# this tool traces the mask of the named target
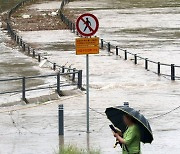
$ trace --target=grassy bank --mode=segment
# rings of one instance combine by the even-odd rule
[[[91,149],[88,151],[84,149],[82,149],[72,145],[67,145],[69,146],[65,146],[61,148],[60,148],[59,152],[56,154],[100,154],[100,150],[92,149]]]

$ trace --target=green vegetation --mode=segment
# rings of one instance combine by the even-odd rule
[[[77,147],[72,145],[67,145],[69,146],[65,146],[61,148],[60,147],[59,153],[56,154],[100,154],[100,151],[99,150],[91,149],[89,150],[91,151],[84,150],[86,149],[81,149]]]

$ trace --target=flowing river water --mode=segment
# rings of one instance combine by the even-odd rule
[[[99,2],[95,1],[73,2],[68,5],[69,8],[77,10],[85,10],[90,11],[96,15],[100,21],[100,29],[98,35],[100,35],[103,39],[130,51],[141,55],[155,61],[159,61],[163,63],[175,64],[179,65],[180,63],[179,59],[180,59],[179,49],[180,47],[180,33],[179,29],[180,25],[180,1],[176,0],[157,0],[159,1],[151,0],[126,0],[128,1],[120,0],[114,0],[110,1],[102,0],[97,1]]]
[[[0,78],[3,79],[16,78],[24,76],[30,76],[39,75],[44,73],[44,74],[48,72],[47,70],[45,71],[39,68],[38,63],[34,60],[31,58],[20,52],[18,47],[12,45],[10,39],[11,38],[7,35],[7,31],[6,31],[1,28],[0,29]],[[18,90],[22,90],[22,84],[21,80],[15,80],[13,81],[8,81],[0,82],[0,91],[3,92]],[[0,0],[0,13],[2,13],[2,14],[7,11],[20,1],[18,0]],[[17,93],[13,93],[12,95],[1,95],[0,97],[1,99],[0,104],[2,104],[10,102],[19,101],[21,97],[21,94]],[[27,82],[27,87],[31,87],[43,84],[45,82],[44,81],[40,79],[36,79]],[[2,24],[0,20],[0,28]]]
[[[76,1],[69,3],[66,7],[72,9],[86,11],[93,13],[99,18],[100,24],[100,29],[97,35],[115,44],[153,60],[168,63],[174,63],[179,65],[180,51],[179,53],[180,43],[179,44],[180,36],[179,32],[180,22],[180,0],[114,0],[110,1],[106,0],[99,0],[97,1]],[[113,149],[114,140],[108,126],[109,122],[105,116],[91,110],[90,115],[90,128],[91,132],[87,139],[85,131],[86,125],[85,118],[86,114],[85,109],[85,96],[81,96],[67,100],[54,102],[48,106],[44,106],[34,109],[30,109],[14,112],[13,115],[3,114],[5,118],[1,122],[1,130],[0,152],[7,153],[24,154],[24,150],[28,153],[42,153],[51,154],[58,147],[57,126],[57,107],[59,103],[64,103],[65,109],[65,144],[74,143],[84,147],[92,147],[99,148],[103,154],[117,154],[121,151],[119,148]],[[118,105],[122,105],[122,101],[129,101],[131,106],[140,110],[148,119],[169,111],[179,105],[180,89],[179,81],[173,82],[162,77],[159,77],[149,71],[145,71],[142,67],[133,65],[130,61],[126,62],[113,56],[108,56],[107,51],[101,51],[99,55],[90,55],[90,106],[102,114],[106,107]],[[166,116],[150,120],[154,136],[154,140],[152,144],[142,145],[143,153],[148,154],[169,154],[167,153],[177,154],[180,149],[179,143],[180,141],[180,115],[178,109]],[[85,77],[85,56],[74,56],[72,49],[65,51],[57,49],[47,51],[54,62],[64,64],[68,61],[72,63],[75,68],[82,69]],[[68,31],[56,31],[52,32],[47,32],[52,45],[70,44],[73,45],[75,36]],[[41,42],[48,41],[47,33],[43,32],[27,32],[21,33],[24,39],[33,43],[37,41]],[[16,128],[11,125],[11,115],[17,123]],[[2,37],[0,39],[7,37],[3,32],[0,32]],[[52,41],[53,36],[58,40]],[[2,42],[0,46],[6,48]],[[3,132],[8,128],[10,132]]]

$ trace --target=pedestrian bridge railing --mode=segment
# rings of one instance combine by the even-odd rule
[[[117,56],[123,57],[124,60],[128,60],[129,59],[133,60],[135,65],[139,64],[138,63],[138,61],[144,61],[144,66],[145,70],[150,70],[154,72],[156,74],[160,76],[161,75],[165,77],[170,77],[171,80],[176,80],[180,79],[180,77],[176,75],[175,69],[180,68],[180,66],[173,64],[168,64],[154,61],[147,58],[142,57],[137,54],[130,52],[117,46],[112,45],[110,42],[107,42],[102,39],[101,38],[100,47],[102,49],[106,49],[110,56],[111,52]],[[150,69],[150,64],[154,64],[156,68],[156,71]],[[167,69],[162,69],[162,67],[167,67]],[[164,70],[166,70],[166,72],[163,73]],[[167,71],[168,69],[170,71]]]
[[[30,3],[35,1],[37,0],[24,0],[20,2],[9,11],[7,17],[7,30],[11,37],[17,44],[26,55],[30,56],[35,59],[39,61],[37,62],[41,62],[42,60],[46,60],[46,64],[47,62],[49,67],[50,66],[54,71],[57,71],[61,73],[68,73],[70,77],[71,76],[72,76],[78,72],[78,80],[82,80],[82,70],[79,70],[75,68],[71,68],[71,65],[68,67],[64,65],[59,65],[47,59],[48,58],[44,56],[40,53],[39,53],[27,43],[24,40],[23,42],[22,36],[21,38],[13,28],[11,24],[11,15],[16,12],[17,9],[23,6],[27,3]],[[78,87],[81,89],[83,87]],[[82,86],[82,84],[80,85]]]
[[[121,48],[121,47],[113,45],[109,42],[105,41],[106,40],[101,39],[100,44],[100,48],[102,49],[106,49],[109,55],[113,55],[111,54],[118,56],[123,57],[124,60],[132,59],[130,60],[134,61],[134,64],[137,65],[139,61],[144,61],[144,66],[145,70],[151,71],[159,76],[161,75],[162,76],[166,78],[170,78],[172,81],[176,80],[180,80],[180,73],[179,69],[178,71],[176,70],[180,68],[180,65],[170,64],[163,63],[154,61],[150,59],[143,57],[137,54],[133,53]],[[81,37],[80,33],[79,35],[78,33],[75,26],[75,22],[71,21],[63,12],[64,8],[64,6],[70,2],[70,0],[62,0],[62,2],[59,11],[59,15],[61,19],[67,26],[70,30],[72,32]],[[154,65],[153,68],[150,68],[150,63],[152,66],[152,64]]]
[[[32,91],[36,91],[46,89],[54,89],[60,97],[61,95],[61,91],[62,87],[73,86],[77,86],[77,88],[81,89],[82,87],[82,71],[75,71],[71,72],[61,73],[59,72],[55,74],[42,75],[32,76],[22,77],[14,78],[0,79],[0,85],[6,85],[4,84],[8,82],[8,84],[10,84],[12,88],[11,89],[13,89],[14,86],[15,88],[15,83],[13,86],[13,82],[21,82],[21,88],[16,88],[16,90],[13,90],[0,91],[0,95],[22,93],[22,100],[26,102],[26,93]],[[33,83],[34,79],[39,79],[43,80],[45,78],[50,78],[51,82],[51,84],[46,85],[48,84],[44,83],[39,85],[34,86],[34,87],[29,85],[30,82]],[[72,82],[69,83],[61,81],[62,77],[66,78],[64,77],[67,76]]]

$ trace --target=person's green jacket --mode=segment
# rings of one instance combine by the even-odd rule
[[[125,141],[126,144],[123,145],[122,150],[123,152],[121,153],[126,154],[139,154],[141,153],[140,144],[140,133],[139,129],[137,125],[132,125],[131,127],[130,125],[123,135],[123,137]]]

